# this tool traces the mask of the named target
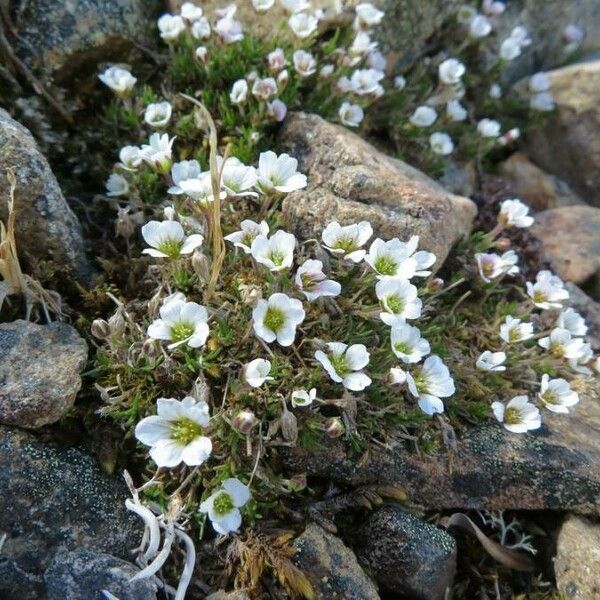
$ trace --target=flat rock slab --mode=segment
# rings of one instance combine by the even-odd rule
[[[318,116],[304,113],[295,113],[287,117],[279,137],[280,146],[299,161],[299,169],[308,176],[308,188],[287,195],[283,203],[283,212],[296,234],[303,239],[320,238],[322,231],[329,222],[336,220],[343,225],[366,220],[372,224],[376,235],[387,239],[398,237],[405,242],[414,234],[421,236],[419,248],[431,251],[437,255],[436,268],[439,268],[456,242],[468,234],[477,211],[473,201],[450,193],[423,173],[401,161],[381,153],[373,146],[346,128],[329,123]]]
[[[0,597],[9,592],[20,600],[41,599],[45,590],[44,571],[60,545],[70,550],[84,546],[125,559],[129,558],[130,550],[140,543],[142,532],[138,521],[125,509],[124,501],[129,496],[124,483],[105,474],[92,457],[74,448],[65,448],[40,442],[31,434],[25,431],[0,427],[0,535],[7,534],[0,560]]]
[[[524,510],[551,509],[600,514],[600,381],[589,379],[575,383],[581,397],[580,403],[573,408],[570,415],[544,414],[544,425],[540,430],[523,435],[509,433],[497,424],[477,426],[470,430],[459,440],[455,451],[430,457],[419,457],[400,442],[394,450],[384,451],[374,446],[365,456],[350,455],[343,441],[323,439],[319,450],[298,447],[280,450],[288,471],[305,473],[315,477],[329,478],[342,485],[353,486],[378,483],[395,484],[406,491],[410,502],[427,508],[445,510],[453,509]]]
[[[86,343],[74,328],[64,323],[54,323],[42,326],[22,320],[0,324],[0,423],[28,428],[37,428],[57,421],[71,409],[81,385],[80,372],[86,363],[88,351]]]

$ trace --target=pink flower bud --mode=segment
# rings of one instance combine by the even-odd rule
[[[344,433],[345,429],[344,425],[340,417],[331,417],[325,420],[325,431],[328,436],[332,438],[336,438],[341,436]]]
[[[253,411],[249,408],[244,408],[237,413],[232,421],[233,428],[244,434],[249,434],[255,425],[257,421],[256,417]]]

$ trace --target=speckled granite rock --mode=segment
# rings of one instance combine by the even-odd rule
[[[126,510],[124,503],[128,495],[125,485],[103,473],[93,458],[74,448],[68,449],[40,442],[32,434],[0,426],[0,534],[7,533],[0,559],[0,597],[9,592],[20,600],[36,600],[42,597],[45,587],[43,573],[60,544],[69,549],[86,546],[124,559],[128,558],[130,549],[138,545],[141,538],[139,523]]]
[[[64,323],[54,323],[43,326],[21,320],[0,324],[0,424],[31,428],[37,428],[57,421],[72,407],[81,385],[80,373],[86,362],[88,352],[86,343],[72,327]]]
[[[112,0],[108,2],[101,0],[12,0],[15,24],[21,39],[20,56],[38,72],[52,78],[58,83],[64,83],[76,74],[95,70],[98,61],[125,60],[128,52],[135,43],[153,44],[158,37],[154,20],[165,5],[157,0]]]
[[[318,600],[330,600],[334,598],[343,598],[347,600],[380,600],[375,586],[362,570],[353,552],[338,538],[328,533],[318,525],[312,523],[307,526],[305,531],[295,540],[293,544],[297,551],[293,558],[294,562],[307,576],[313,585],[315,596]]]
[[[279,136],[280,147],[299,159],[299,169],[308,176],[309,186],[305,189],[287,195],[283,202],[283,212],[295,233],[304,239],[319,237],[325,225],[332,220],[338,220],[342,225],[363,220],[369,220],[377,235],[387,239],[397,236],[404,240],[415,234],[420,236],[420,248],[434,252],[438,258],[436,269],[442,264],[453,245],[470,231],[477,210],[472,200],[449,193],[426,175],[403,162],[385,155],[361,138],[347,129],[327,122],[318,116],[296,112],[288,117]]]
[[[459,440],[455,453],[420,458],[398,439],[393,451],[385,451],[374,446],[365,457],[353,457],[347,452],[343,441],[323,438],[321,450],[307,450],[299,446],[293,449],[279,449],[283,462],[290,471],[330,479],[341,485],[360,485],[384,482],[398,485],[406,491],[410,502],[432,509],[486,509],[490,510],[531,509],[569,509],[573,511],[600,514],[600,379],[578,379],[574,384],[581,397],[580,403],[573,408],[570,415],[545,414],[542,428],[526,435],[511,434],[495,423],[472,428]]]
[[[455,540],[445,530],[425,522],[397,505],[386,505],[370,515],[359,531],[360,542],[357,546],[358,557],[366,565],[382,587],[396,596],[400,595],[421,600],[442,600],[445,596],[446,590],[451,587],[456,570],[456,559],[457,549]]]
[[[5,223],[8,213],[9,187],[6,171],[14,167],[16,176],[15,207],[17,212],[16,227],[17,245],[20,259],[25,259],[29,272],[35,274],[40,260],[52,260],[63,269],[73,271],[82,278],[90,277],[91,269],[85,255],[79,222],[67,203],[45,157],[40,152],[34,139],[28,130],[10,117],[8,113],[0,108],[0,217]]]
[[[147,579],[130,583],[130,579],[139,571],[134,565],[110,555],[85,548],[79,548],[70,552],[64,548],[60,548],[45,571],[44,578],[46,585],[47,600],[90,600],[96,598],[103,598],[102,591],[108,591],[120,600],[156,600],[155,585]]]
[[[600,597],[600,525],[579,517],[571,515],[566,520],[562,526],[557,540],[557,552],[554,565],[558,590],[563,594],[566,600],[593,600]]]

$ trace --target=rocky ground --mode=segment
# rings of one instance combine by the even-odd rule
[[[0,115],[0,218],[6,221],[10,196],[9,169],[16,173],[16,238],[23,269],[38,280],[55,283],[64,300],[65,322],[28,322],[19,300],[0,318],[0,394],[0,598],[89,600],[108,590],[120,600],[164,598],[149,580],[129,581],[137,571],[131,552],[141,541],[140,529],[123,504],[128,495],[111,455],[108,427],[80,407],[99,403],[92,379],[88,333],[78,326],[83,296],[103,266],[94,258],[94,222],[87,221],[85,204],[95,192],[83,186],[85,173],[71,177],[62,152],[66,136],[77,137],[76,123],[100,62],[133,60],[153,51],[152,32],[161,3],[139,0],[72,0],[1,1],[3,31],[11,46],[0,46],[0,80],[15,93],[5,95]],[[582,400],[567,418],[550,418],[535,434],[520,438],[489,424],[477,425],[459,437],[454,446],[433,457],[412,453],[410,441],[392,448],[375,447],[362,457],[353,456],[339,439],[310,452],[300,446],[280,452],[284,468],[352,495],[394,484],[403,490],[404,503],[387,502],[368,511],[351,508],[352,534],[332,525],[332,515],[317,513],[294,542],[294,561],[312,581],[317,598],[442,600],[453,587],[460,597],[483,597],[468,583],[470,569],[477,570],[484,559],[472,563],[473,543],[463,532],[438,526],[440,516],[455,512],[506,511],[526,523],[544,540],[534,568],[548,591],[518,597],[600,599],[600,383],[594,378],[579,382]],[[385,236],[420,234],[423,247],[436,253],[441,264],[459,239],[471,230],[474,219],[485,220],[494,189],[503,189],[506,197],[518,196],[537,213],[528,240],[533,270],[546,263],[569,284],[572,305],[588,319],[594,351],[600,350],[600,63],[593,51],[600,48],[600,9],[595,1],[519,0],[508,3],[512,21],[527,22],[536,50],[514,66],[513,82],[542,68],[548,70],[558,108],[540,128],[534,128],[519,150],[502,157],[495,174],[477,178],[468,164],[455,166],[459,175],[438,182],[351,133],[312,114],[290,114],[279,135],[279,148],[296,156],[311,185],[286,197],[283,210],[298,235],[305,238],[330,219],[368,220]],[[430,39],[453,1],[390,1],[381,40],[401,68],[412,63]],[[588,34],[578,62],[555,70],[559,23],[583,22]],[[227,593],[198,585],[189,591],[189,598],[243,599],[244,592]],[[40,87],[51,92],[53,102],[45,100]],[[512,592],[502,589],[496,598],[509,598]],[[96,439],[86,433],[98,425]]]

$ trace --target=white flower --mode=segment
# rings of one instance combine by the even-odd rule
[[[305,175],[297,171],[298,160],[285,153],[278,156],[272,151],[268,151],[260,153],[258,167],[258,186],[261,191],[265,192],[272,189],[284,193],[289,193],[306,187],[307,183],[307,179]]]
[[[529,36],[529,32],[525,27],[521,26],[517,26],[512,29],[510,36],[513,39],[522,47],[528,46],[533,42]]]
[[[253,325],[256,335],[267,343],[271,343],[276,340],[280,345],[285,347],[289,346],[294,342],[297,326],[304,320],[305,312],[300,301],[289,297],[282,293],[273,293],[268,300],[259,299],[253,311]]]
[[[358,31],[349,49],[350,54],[354,56],[359,57],[363,55],[367,55],[375,51],[378,45],[378,43],[371,40],[370,34],[365,31]]]
[[[191,23],[201,18],[203,14],[202,8],[198,6],[191,2],[184,2],[181,7],[180,11],[181,17],[185,19]]]
[[[278,99],[275,99],[271,102],[267,102],[267,110],[266,112],[267,116],[273,119],[278,122],[282,122],[285,118],[287,114],[287,107],[285,103]]]
[[[130,94],[137,80],[130,72],[125,69],[114,66],[106,69],[103,73],[99,75],[99,79],[120,97],[125,97]]]
[[[502,202],[500,212],[498,216],[498,222],[505,227],[509,227],[526,228],[531,226],[534,222],[534,218],[528,215],[529,207],[519,200],[517,199],[509,199]]]
[[[269,232],[269,227],[265,220],[258,223],[248,219],[241,222],[240,224],[241,230],[225,236],[224,239],[233,243],[235,247],[241,248],[246,254],[250,254],[252,243],[257,236],[267,236]]]
[[[430,346],[427,340],[421,337],[420,329],[404,323],[392,327],[390,335],[392,350],[396,356],[406,364],[415,363],[419,362],[426,355],[430,353]]]
[[[413,319],[418,318],[421,314],[422,306],[422,302],[418,296],[417,288],[407,280],[390,277],[384,277],[377,282],[376,287],[376,295],[380,302],[384,312],[380,312],[380,317],[384,323],[390,326],[394,326],[401,323],[406,319]]]
[[[326,276],[323,272],[323,265],[322,261],[309,259],[304,262],[298,269],[294,280],[297,287],[305,296],[308,301],[311,302],[321,297],[333,297],[338,296],[341,292],[341,286],[338,282],[326,278]]]
[[[379,82],[384,78],[385,74],[379,70],[371,68],[367,69],[358,69],[353,72],[351,78],[341,77],[337,84],[338,88],[343,92],[353,93],[361,96],[370,95],[378,97],[382,95],[383,89]]]
[[[362,391],[371,384],[371,380],[362,370],[368,365],[370,356],[364,345],[360,344],[349,345],[339,342],[332,342],[327,344],[328,348],[328,353],[319,350],[315,352],[315,359],[319,361],[332,380],[337,383],[341,383],[347,389],[353,391]]]
[[[172,145],[175,138],[169,138],[167,133],[163,134],[155,133],[149,137],[149,144],[142,146],[140,152],[143,160],[161,173],[167,173],[171,167],[172,151]]]
[[[157,403],[157,415],[149,416],[143,419],[136,425],[135,436],[142,443],[150,447],[149,455],[159,467],[173,468],[182,462],[189,466],[198,466],[205,462],[209,457],[212,451],[212,441],[202,433],[209,424],[209,407],[207,403],[201,400],[197,401],[192,397],[188,396],[181,401],[171,398],[158,398]]]
[[[162,127],[166,125],[171,118],[172,112],[172,107],[170,103],[166,101],[149,104],[146,109],[144,115],[144,119],[147,124],[153,127]]]
[[[444,133],[440,132],[434,132],[429,139],[430,146],[433,152],[440,155],[448,155],[452,153],[454,149],[454,145],[450,136]]]
[[[506,343],[514,343],[524,341],[532,338],[534,334],[533,324],[529,323],[523,323],[520,319],[507,315],[505,321],[500,327],[500,336]]]
[[[506,354],[503,352],[498,352],[484,351],[479,357],[476,362],[477,369],[494,372],[501,372],[506,370],[506,366],[503,364],[506,359]]]
[[[267,381],[271,381],[275,379],[269,376],[271,369],[271,362],[264,359],[258,358],[253,360],[244,367],[244,380],[252,387],[257,388],[263,385]]]
[[[551,84],[550,79],[547,73],[543,72],[537,72],[529,78],[528,86],[531,91],[535,93],[547,91],[550,89]]]
[[[390,368],[389,380],[392,385],[401,385],[405,383],[407,379],[407,375],[406,371],[399,367]]]
[[[432,355],[427,358],[422,366],[418,367],[413,373],[406,372],[406,379],[410,393],[418,400],[418,404],[421,410],[426,414],[431,415],[444,412],[444,405],[441,398],[448,397],[455,393],[455,385],[447,367],[438,356]]]
[[[549,270],[542,270],[536,275],[536,283],[526,282],[527,292],[536,307],[543,309],[558,308],[562,308],[562,301],[569,298],[569,292],[564,288],[564,284],[560,278],[554,275]]]
[[[362,248],[373,234],[372,226],[366,220],[359,223],[343,226],[336,222],[329,223],[322,234],[322,240],[324,245],[331,253],[356,263],[362,261],[366,253]]]
[[[433,265],[436,259],[434,254],[424,251],[415,252],[418,245],[419,236],[412,236],[407,243],[401,242],[397,237],[385,242],[379,238],[373,241],[369,249],[369,253],[365,256],[365,260],[377,273],[379,279],[385,276],[409,279],[415,276],[428,276],[432,271],[424,270]]]
[[[254,9],[258,12],[265,12],[269,10],[274,4],[274,0],[252,0],[252,4]]]
[[[364,110],[358,105],[347,102],[344,102],[339,109],[338,113],[341,123],[349,127],[358,127],[364,118]]]
[[[197,160],[190,160],[188,161],[183,161],[173,164],[171,171],[171,175],[174,185],[168,189],[168,193],[177,195],[185,193],[184,188],[189,186],[186,182],[200,178],[202,174],[200,166]]]
[[[498,16],[505,12],[506,6],[503,1],[493,0],[483,0],[482,5],[482,11],[492,16]]]
[[[550,112],[554,110],[556,106],[554,98],[551,93],[547,92],[542,92],[534,95],[530,98],[529,104],[531,109],[543,112]]]
[[[495,138],[499,136],[501,128],[501,124],[497,121],[489,118],[485,118],[480,120],[477,126],[477,130],[482,137],[486,137]]]
[[[206,308],[194,302],[186,302],[182,294],[175,297],[169,297],[164,300],[159,312],[160,318],[152,322],[148,328],[149,337],[160,340],[167,340],[172,342],[167,348],[172,349],[185,343],[192,348],[198,348],[204,345],[209,335],[208,314]]]
[[[119,159],[120,161],[119,166],[126,170],[131,171],[136,171],[140,165],[142,161],[141,152],[139,147],[135,146],[124,146],[119,153]]]
[[[585,38],[586,33],[584,29],[576,24],[570,22],[564,29],[562,35],[563,39],[566,43],[565,51],[571,52],[577,49],[581,44]]]
[[[142,228],[142,235],[147,244],[152,247],[143,250],[143,254],[148,254],[154,257],[159,257],[175,259],[182,255],[190,254],[203,243],[203,236],[199,234],[194,234],[187,237],[186,236],[182,226],[179,222],[171,220],[161,222],[157,221],[151,221],[145,224]]]
[[[513,275],[519,272],[519,267],[515,265],[518,261],[518,256],[512,249],[500,256],[496,254],[486,253],[476,253],[475,256],[479,273],[482,279],[487,283],[505,274]]]
[[[483,15],[477,14],[470,20],[469,27],[469,32],[471,36],[477,38],[481,38],[487,36],[492,31],[492,27],[488,19]]]
[[[400,75],[394,78],[394,86],[397,90],[401,90],[405,88],[406,84],[406,78]]]
[[[274,78],[268,77],[263,79],[257,78],[254,82],[252,88],[252,94],[261,100],[266,101],[272,98],[277,92],[277,84]]]
[[[257,181],[257,173],[254,167],[244,165],[240,160],[235,157],[228,157],[224,164],[221,156],[217,157],[217,167],[222,173],[222,185],[229,195],[256,195],[256,193],[247,191],[256,185]]]
[[[298,38],[303,39],[307,38],[313,34],[317,29],[319,20],[317,16],[303,12],[299,12],[290,16],[288,23],[293,32]]]
[[[579,397],[577,393],[571,389],[570,384],[564,379],[560,378],[551,380],[548,374],[544,374],[541,379],[540,390],[538,396],[540,400],[548,410],[557,413],[569,413],[569,407],[573,406],[579,402]]]
[[[129,185],[126,179],[122,176],[116,173],[112,173],[107,180],[105,184],[107,192],[106,196],[112,197],[116,197],[120,196],[125,195],[129,192]]]
[[[186,29],[186,24],[183,18],[178,15],[164,14],[159,18],[157,23],[161,38],[166,42],[169,43],[178,38]]]
[[[211,176],[210,172],[202,172],[197,177],[187,178],[179,181],[176,185],[169,188],[168,192],[172,194],[179,195],[183,194],[188,196],[200,205],[205,207],[211,204],[214,200]],[[220,193],[220,198],[224,199],[227,194],[223,189]]]
[[[560,312],[557,319],[556,326],[560,328],[566,329],[574,336],[585,336],[588,329],[584,318],[576,311],[570,307]]]
[[[264,265],[273,272],[275,272],[290,268],[292,264],[296,240],[295,236],[280,229],[269,238],[264,235],[260,235],[255,238],[251,245],[251,253],[253,258],[259,263]]]
[[[281,48],[276,48],[267,55],[267,62],[269,69],[274,72],[278,72],[286,66],[286,61],[283,49]]]
[[[191,29],[192,36],[196,39],[202,40],[209,38],[211,33],[211,28],[209,22],[204,16],[193,23]]]
[[[509,37],[502,42],[499,53],[501,58],[507,61],[511,61],[521,55],[521,44],[515,38]]]
[[[334,73],[335,67],[334,65],[330,64],[326,64],[320,69],[319,73],[319,77],[322,79],[328,79]]]
[[[222,487],[211,495],[200,504],[199,511],[208,515],[213,527],[217,533],[224,535],[237,531],[241,525],[242,519],[240,509],[252,498],[248,487],[236,478],[229,478],[222,482]]]
[[[290,13],[295,13],[304,11],[310,8],[310,2],[307,0],[280,0],[280,3],[285,10]]]
[[[460,83],[462,77],[466,71],[465,65],[457,59],[451,58],[441,62],[438,68],[438,74],[441,82],[445,84],[452,85]]]
[[[433,124],[437,118],[438,115],[434,109],[428,106],[419,106],[409,118],[409,120],[413,125],[421,127],[427,127]]]
[[[303,50],[296,50],[293,55],[293,62],[296,72],[303,77],[307,77],[315,73],[317,69],[317,63],[313,55]]]
[[[493,99],[497,99],[501,98],[502,94],[502,90],[501,86],[497,83],[492,83],[488,91],[489,96]]]
[[[296,390],[292,392],[291,399],[292,406],[295,408],[308,406],[313,403],[316,398],[316,388],[312,388],[308,391],[304,390]]]
[[[455,122],[459,122],[463,121],[467,118],[468,114],[466,109],[460,102],[460,101],[455,99],[448,102],[446,106],[446,112],[448,116],[451,120]]]
[[[215,30],[224,43],[229,44],[235,43],[243,39],[244,35],[242,25],[240,22],[228,16],[226,16],[216,21]]]
[[[384,15],[384,11],[379,10],[370,3],[360,3],[355,7],[356,16],[355,27],[371,27],[380,23]]]
[[[240,79],[235,81],[232,87],[230,94],[230,99],[233,104],[241,104],[246,101],[248,93],[248,85],[246,79]]]
[[[569,360],[577,360],[586,352],[585,343],[583,338],[573,337],[569,330],[561,328],[556,328],[551,331],[549,336],[542,338],[538,341],[539,346],[547,350],[550,355],[554,358],[563,358]]]
[[[516,396],[505,405],[500,402],[493,402],[491,406],[495,418],[509,431],[515,433],[524,433],[530,430],[538,429],[541,425],[541,416],[538,408],[529,402],[528,396]]]
[[[584,342],[577,357],[573,359],[569,359],[568,362],[571,369],[578,373],[588,376],[592,375],[591,369],[586,366],[593,358],[593,351],[590,343]]]

